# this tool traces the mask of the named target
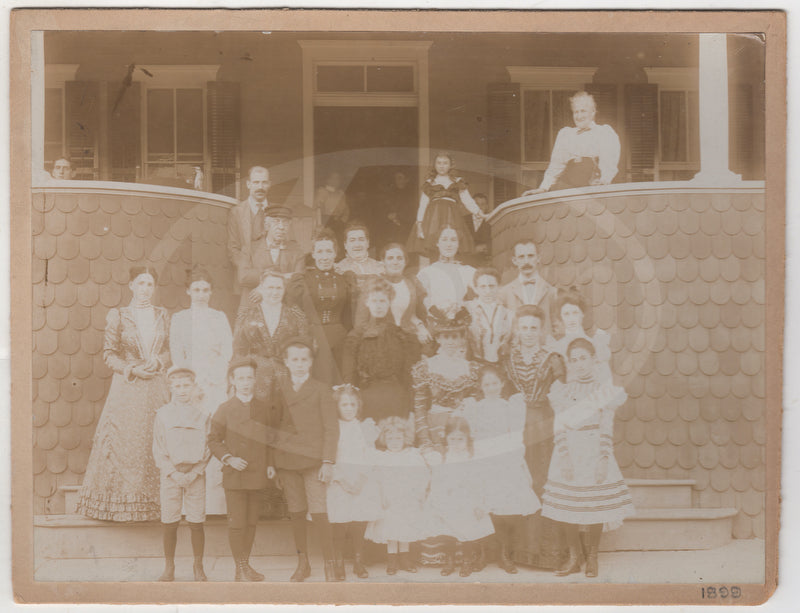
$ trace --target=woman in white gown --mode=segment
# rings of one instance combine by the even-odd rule
[[[232,356],[232,334],[229,322],[225,314],[208,306],[214,284],[210,275],[205,269],[195,267],[189,275],[187,293],[191,299],[191,308],[175,313],[172,317],[170,329],[170,349],[173,364],[190,366],[196,373],[196,383],[203,396],[203,405],[210,416],[228,398],[226,376],[228,364]],[[206,470],[206,514],[223,514],[227,513],[222,480],[221,463],[213,456]]]

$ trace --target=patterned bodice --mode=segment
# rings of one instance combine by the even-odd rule
[[[542,348],[537,351],[530,362],[526,363],[519,347],[514,347],[506,361],[506,371],[509,378],[518,391],[524,394],[527,404],[546,402],[548,393],[553,382],[557,380],[565,380],[565,365],[562,356]]]

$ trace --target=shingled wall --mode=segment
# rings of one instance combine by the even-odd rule
[[[58,189],[34,190],[32,218],[33,349],[32,360],[33,382],[32,410],[33,428],[34,514],[64,513],[64,498],[59,486],[80,484],[91,449],[91,441],[109,388],[111,372],[104,364],[102,352],[105,321],[108,309],[127,304],[131,297],[128,286],[130,266],[146,264],[153,267],[159,275],[154,302],[174,312],[190,305],[185,290],[186,270],[198,263],[207,267],[215,280],[215,293],[210,306],[232,312],[231,272],[226,253],[226,223],[230,199],[197,196],[180,189],[175,194],[133,193],[118,189],[103,190],[96,184],[84,192],[64,193]]]
[[[695,479],[695,503],[702,507],[733,507],[740,510],[734,521],[735,538],[764,537],[765,443],[765,387],[764,364],[765,275],[764,186],[730,190],[683,187],[676,185],[649,189],[607,189],[606,193],[507,204],[492,221],[495,265],[510,266],[510,247],[520,238],[533,237],[538,244],[543,276],[556,286],[577,285],[591,300],[594,325],[612,334],[612,367],[618,383],[624,385],[630,398],[616,413],[615,454],[627,478]]]

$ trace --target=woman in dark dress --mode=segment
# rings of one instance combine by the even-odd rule
[[[339,274],[334,271],[334,264],[337,253],[337,242],[335,236],[328,230],[323,229],[313,238],[311,255],[314,265],[307,268],[305,272],[294,281],[290,293],[294,302],[306,315],[310,324],[310,329],[317,349],[314,361],[314,378],[332,385],[341,383],[341,352],[345,337],[351,328],[358,293],[355,275],[349,271]]]
[[[394,296],[394,290],[388,281],[380,278],[367,281],[364,291],[364,299],[369,315],[366,322],[355,327],[347,336],[343,350],[342,373],[345,382],[358,386],[361,390],[363,409],[363,418],[371,418],[378,422],[386,417],[395,416],[408,418],[411,409],[410,384],[410,370],[416,356],[415,346],[416,340],[396,325],[390,311],[391,302]]]
[[[553,448],[553,412],[547,398],[551,386],[556,380],[565,381],[565,364],[562,356],[542,347],[544,313],[537,305],[523,305],[516,310],[514,331],[517,340],[505,362],[507,376],[517,390],[523,394],[526,402],[526,415],[523,437],[525,448],[525,459],[532,477],[534,493],[541,499],[546,481]],[[514,562],[548,569],[556,569],[562,567],[568,556],[568,549],[558,523],[537,514],[523,517],[517,526],[515,537],[512,542],[516,543],[512,556]]]

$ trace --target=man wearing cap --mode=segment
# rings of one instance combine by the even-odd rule
[[[209,425],[208,417],[196,395],[194,370],[184,366],[173,366],[167,373],[171,391],[171,401],[159,409],[154,420],[153,435],[153,456],[160,473],[160,498],[165,560],[165,569],[159,581],[173,581],[175,572],[174,559],[177,540],[177,531],[183,510],[190,528],[192,548],[194,557],[193,573],[195,581],[207,581],[203,566],[205,506],[205,470],[211,455],[206,443]]]
[[[240,311],[249,302],[253,300],[252,292],[259,284],[263,271],[269,268],[276,269],[288,279],[295,273],[302,273],[304,269],[304,254],[294,241],[289,241],[292,219],[292,210],[282,206],[271,206],[266,210],[263,223],[265,232],[263,236],[251,244],[251,254],[247,262],[243,260],[242,266],[238,268],[238,281],[242,290],[242,298],[240,304]]]
[[[223,465],[223,484],[228,512],[230,548],[236,565],[235,581],[261,581],[265,577],[250,566],[249,561],[259,516],[262,490],[267,486],[268,479],[274,477],[274,470],[269,470],[269,454],[264,432],[269,423],[271,405],[254,397],[256,363],[251,357],[234,358],[228,369],[228,381],[234,391],[234,396],[218,408],[211,421],[208,445],[214,455]],[[265,372],[264,376],[271,379],[272,375]]]
[[[290,580],[300,583],[311,575],[311,568],[308,558],[306,514],[310,513],[318,536],[323,556],[326,581],[338,581],[334,562],[332,533],[327,514],[327,501],[326,484],[330,481],[336,454],[339,435],[338,417],[330,386],[310,377],[313,355],[312,340],[296,337],[285,344],[283,354],[289,375],[280,376],[278,389],[282,398],[279,407],[278,429],[272,441],[274,465],[283,488],[291,518],[299,564]]]

